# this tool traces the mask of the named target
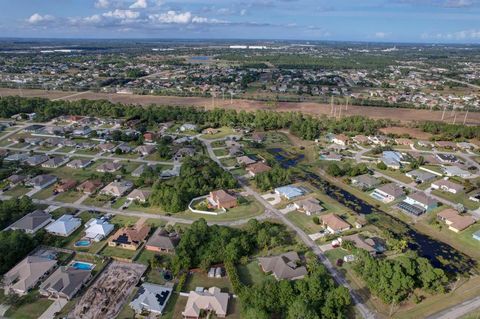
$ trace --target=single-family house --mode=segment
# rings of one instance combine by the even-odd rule
[[[39,230],[47,225],[53,220],[51,216],[47,213],[42,210],[36,210],[24,216],[12,224],[10,225],[8,229],[15,230],[20,230],[26,232],[24,233],[33,234]]]
[[[437,219],[446,223],[449,227],[449,229],[457,233],[467,228],[472,225],[476,222],[472,216],[459,214],[456,210],[449,208],[437,214]]]
[[[369,174],[362,174],[364,175],[359,175],[351,178],[351,184],[354,186],[359,188],[363,190],[368,190],[373,188],[380,184],[380,180]]]
[[[124,195],[124,194],[132,189],[133,185],[133,183],[129,181],[114,181],[109,184],[103,188],[100,192],[101,194],[108,195],[116,197],[120,197]]]
[[[271,170],[271,167],[262,162],[259,162],[248,165],[246,168],[246,170],[251,177],[255,177],[257,175],[267,171]]]
[[[132,201],[138,201],[142,203],[145,203],[148,199],[151,193],[151,191],[145,190],[135,189],[127,195],[127,200]]]
[[[11,186],[14,186],[19,184],[23,182],[27,179],[27,177],[26,175],[14,174],[7,178],[7,179]]]
[[[432,189],[439,190],[452,193],[452,194],[456,194],[463,191],[464,187],[461,185],[453,182],[447,179],[442,179],[432,183],[431,186]]]
[[[241,156],[236,158],[238,164],[240,165],[247,166],[256,163],[256,160],[253,159],[248,156]]]
[[[251,140],[257,143],[261,143],[265,141],[266,137],[265,133],[261,132],[254,132],[252,135]]]
[[[77,190],[84,193],[85,194],[89,194],[87,195],[93,194],[102,186],[102,182],[99,180],[87,180],[79,185],[77,188]]]
[[[121,169],[122,165],[120,162],[107,162],[98,166],[96,169],[97,172],[106,173],[113,173]]]
[[[159,227],[148,240],[146,244],[145,249],[150,251],[157,252],[165,252],[170,253],[175,251],[175,247],[179,244],[180,238],[178,234],[174,232],[173,233],[169,233],[162,228]]]
[[[43,174],[35,177],[29,180],[26,184],[35,188],[36,189],[43,189],[53,184],[57,181],[57,177],[53,175]]]
[[[385,203],[389,203],[402,197],[405,195],[404,191],[401,187],[394,183],[390,183],[379,186],[375,189],[371,194],[372,197],[376,199]]]
[[[33,288],[55,268],[57,261],[51,258],[36,256],[28,256],[3,275],[3,286],[5,294],[14,293],[21,296],[26,294],[29,290]]]
[[[301,260],[297,252],[292,251],[276,256],[266,257],[262,257],[258,258],[260,266],[265,273],[272,273],[274,277],[278,280],[295,280],[304,278],[308,274],[305,266],[301,265]]]
[[[443,166],[442,169],[443,173],[447,176],[450,177],[455,176],[463,178],[469,178],[473,177],[473,174],[468,171],[461,168],[457,166]]]
[[[30,156],[26,153],[14,153],[4,158],[3,160],[9,162],[20,162],[25,160]]]
[[[156,148],[154,145],[141,145],[136,148],[135,147],[135,152],[136,152],[144,156],[146,156],[154,152]]]
[[[92,162],[91,160],[81,159],[77,159],[70,161],[66,166],[70,168],[77,169],[82,169],[88,167]]]
[[[304,190],[298,187],[291,185],[275,188],[275,193],[287,199],[288,200],[301,196],[305,194]]]
[[[37,154],[39,155],[34,155],[29,157],[24,161],[25,163],[26,164],[30,166],[36,166],[41,164],[49,160],[49,157],[43,154]]]
[[[369,143],[369,139],[364,135],[357,135],[352,138],[352,140],[356,143],[361,144],[365,144]]]
[[[56,192],[60,193],[67,192],[75,188],[77,184],[77,182],[76,180],[68,179],[63,179],[65,180],[61,180],[61,182],[56,185],[55,190]]]
[[[456,143],[455,143],[451,141],[436,141],[435,144],[439,147],[449,149],[456,149],[457,147]]]
[[[69,158],[67,157],[54,157],[44,162],[41,166],[45,168],[56,168],[60,167],[65,164],[69,161]]]
[[[143,134],[144,141],[148,143],[153,143],[156,139],[156,134],[151,132],[147,132]]]
[[[402,138],[398,138],[394,140],[397,145],[409,146],[414,144],[414,141],[410,140],[412,139]]]
[[[202,134],[206,134],[211,135],[219,133],[221,131],[218,129],[213,128],[209,127],[211,128],[207,128],[203,130],[202,129]]]
[[[346,222],[338,216],[332,213],[330,213],[320,217],[322,224],[326,229],[329,233],[335,234],[343,232],[350,229],[351,225]]]
[[[181,124],[180,131],[184,132],[187,131],[193,131],[197,130],[197,125],[188,123],[186,123],[182,125]]]
[[[107,219],[101,218],[92,218],[85,224],[85,228],[86,228],[84,237],[92,240],[96,242],[100,241],[107,237],[114,229],[114,225],[109,223]]]
[[[301,212],[303,212],[308,216],[312,216],[310,215],[316,214],[324,210],[324,208],[320,205],[320,201],[315,198],[312,197],[300,200],[294,202],[294,207]]]
[[[168,287],[150,283],[144,282],[139,288],[134,298],[129,304],[134,311],[139,314],[146,312],[152,313],[156,315],[162,315],[162,314],[167,303],[172,294],[172,287]]]
[[[228,309],[229,294],[221,292],[220,288],[212,287],[207,290],[201,291],[190,291],[185,309],[182,313],[183,318],[188,319],[199,319],[205,312],[210,313],[214,313],[216,317],[221,318],[226,318]]]
[[[346,146],[348,144],[349,138],[344,134],[336,134],[338,135],[334,135],[331,140],[334,144],[343,145],[341,146]]]
[[[91,277],[91,270],[79,269],[67,266],[61,266],[54,271],[39,287],[39,291],[41,295],[52,298],[62,298],[70,301],[87,282]]]
[[[397,205],[402,210],[413,215],[418,216],[434,208],[438,205],[437,201],[423,192],[417,192],[408,195],[402,202]]]
[[[448,163],[452,164],[458,162],[459,160],[455,155],[446,153],[435,153],[435,157],[442,163]]]
[[[383,151],[381,161],[389,168],[396,169],[400,169],[401,165],[401,161],[403,160],[403,156],[401,153],[394,151]]]
[[[229,209],[237,206],[237,199],[236,197],[231,195],[225,191],[223,190],[215,190],[217,191],[212,191],[207,198],[207,202],[210,207],[217,209]]]
[[[80,218],[77,218],[72,215],[65,214],[49,225],[44,229],[48,232],[54,235],[65,237],[70,236],[74,231],[80,227],[82,223]]]
[[[480,230],[477,231],[472,234],[472,236],[475,240],[480,241]]]
[[[405,174],[408,177],[414,180],[418,183],[421,183],[428,182],[436,178],[437,175],[421,169],[416,169],[411,171],[410,171]]]
[[[103,144],[98,144],[97,147],[101,152],[113,152],[114,148],[115,150],[116,145],[112,143],[101,143]]]
[[[141,165],[136,168],[136,169],[132,171],[131,175],[134,177],[140,177],[142,175],[146,168],[146,165],[142,164]]]
[[[144,242],[150,231],[150,226],[144,224],[125,227],[118,230],[108,241],[108,245],[114,247],[119,247],[124,249],[133,250],[137,250],[142,243]]]

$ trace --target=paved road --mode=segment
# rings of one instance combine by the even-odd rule
[[[304,243],[308,247],[316,254],[318,258],[331,274],[335,281],[340,285],[346,287],[349,291],[356,308],[363,318],[376,318],[376,315],[362,302],[360,298],[340,272],[338,272],[326,257],[315,242],[300,228],[294,224],[282,214],[279,210],[274,207],[259,194],[246,184],[242,178],[236,178],[246,193],[255,197],[255,199],[265,207],[267,212],[271,213],[288,227],[293,230]],[[223,168],[226,169],[215,155],[211,146],[212,141],[203,139],[200,139],[206,144],[208,155]]]
[[[445,310],[430,316],[425,319],[449,319],[458,318],[476,310],[480,308],[480,296],[479,296],[463,302]]]

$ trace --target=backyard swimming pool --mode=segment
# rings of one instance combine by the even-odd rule
[[[71,261],[73,262],[69,265],[72,267],[79,270],[91,270],[93,269],[95,265],[90,263],[78,261]]]
[[[88,240],[82,239],[84,240],[80,240],[76,242],[75,243],[75,247],[89,247],[91,244],[90,240]]]

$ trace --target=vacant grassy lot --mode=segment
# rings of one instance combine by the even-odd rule
[[[18,307],[11,307],[6,313],[6,318],[19,319],[35,319],[39,318],[44,311],[54,302],[46,298],[39,298],[34,301],[25,303]],[[29,294],[38,295],[38,292],[34,291]]]
[[[213,150],[214,154],[218,157],[223,156],[225,156],[229,154],[228,150],[221,148],[223,149],[215,149]]]
[[[20,197],[32,190],[32,188],[29,188],[22,185],[18,185],[4,193],[5,195],[10,196],[15,198]]]
[[[195,290],[196,287],[200,287],[209,288],[214,286],[220,288],[224,292],[234,293],[230,282],[227,277],[219,278],[209,278],[206,273],[202,272],[195,272],[189,275],[186,282],[184,291],[188,292],[189,291]]]
[[[75,191],[69,191],[67,192],[61,193],[57,196],[55,198],[56,202],[57,201],[68,203],[73,203],[79,199],[83,196],[83,193],[82,193]]]
[[[313,216],[308,216],[304,213],[298,212],[299,211],[294,211],[287,214],[286,217],[303,230],[308,234],[316,233],[323,229],[322,225],[318,225],[313,222]]]
[[[223,138],[229,135],[235,134],[234,130],[232,128],[226,127],[222,127],[217,129],[218,131],[218,133],[212,134],[203,134],[201,137],[205,139],[218,139]]]
[[[257,258],[251,261],[246,265],[238,265],[237,268],[240,279],[243,284],[248,285],[253,285],[254,283],[258,283],[264,280],[269,277],[262,271],[262,270],[258,263],[258,262]]]

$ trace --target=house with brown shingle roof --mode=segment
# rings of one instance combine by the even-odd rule
[[[77,187],[77,190],[86,194],[92,194],[96,192],[102,185],[102,182],[99,180],[88,180],[84,182]]]
[[[236,197],[231,195],[225,191],[223,190],[215,190],[217,191],[212,191],[207,198],[207,202],[210,207],[218,209],[229,209],[234,207],[237,206],[237,199]]]
[[[321,216],[322,225],[331,233],[334,234],[340,233],[344,231],[348,230],[352,227],[350,225],[338,216],[332,213],[331,213]]]
[[[467,228],[472,225],[476,222],[472,216],[468,215],[463,215],[459,214],[456,210],[449,208],[437,214],[437,219],[444,222],[449,226],[449,229],[457,233]]]
[[[150,226],[144,224],[131,226],[120,228],[109,240],[108,243],[109,246],[122,248],[130,250],[136,250],[146,239],[150,231]]]
[[[254,177],[258,174],[271,170],[271,167],[262,162],[258,162],[247,166],[246,169],[250,176]]]

